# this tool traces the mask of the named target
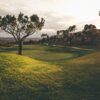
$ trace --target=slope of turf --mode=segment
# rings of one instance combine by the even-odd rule
[[[46,98],[44,97],[42,92],[44,91],[45,93],[50,91],[49,90],[49,89],[52,90],[56,88],[60,88],[61,87],[61,83],[63,78],[61,74],[62,70],[61,67],[55,66],[48,63],[43,62],[32,59],[28,57],[23,56],[19,56],[15,54],[0,53],[0,100],[33,100],[38,100],[40,98]]]
[[[72,56],[74,57],[69,59],[66,58],[62,59],[63,58],[62,54],[68,53],[66,51],[66,50],[62,48],[61,47],[59,52],[58,47],[52,48],[53,47],[48,47],[36,46],[35,50],[32,49],[28,47],[24,49],[24,55],[26,55],[30,57],[15,55],[17,54],[11,54],[12,50],[8,53],[0,53],[0,100],[100,100],[100,51],[95,51],[90,54],[86,53],[82,51],[82,56],[76,57]],[[54,60],[53,56],[55,54],[56,54],[55,58],[58,57],[55,60],[56,61],[52,63],[48,60]],[[73,52],[77,54],[77,53],[81,51],[77,50],[71,49],[72,51],[69,53]],[[66,54],[64,57],[65,57],[69,54]],[[42,55],[45,54],[46,56]],[[8,52],[7,49],[6,52]],[[15,52],[16,51],[12,52],[15,53]],[[57,49],[57,54],[56,52]],[[62,60],[57,60],[60,59]]]
[[[64,85],[65,95],[70,98],[67,100],[100,100],[100,53],[99,51],[91,54],[86,55],[82,57],[77,58],[72,60],[67,61],[62,64],[64,67],[64,73],[66,73],[65,79],[64,81]],[[66,67],[66,71],[65,69]]]

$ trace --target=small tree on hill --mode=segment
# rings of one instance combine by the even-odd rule
[[[0,24],[1,30],[2,30],[10,34],[14,37],[15,40],[18,45],[18,54],[22,55],[20,54],[22,54],[22,50],[23,42],[25,39],[27,37],[31,35],[36,32],[36,31],[41,30],[44,25],[45,20],[44,20],[42,17],[40,21],[39,18],[36,14],[35,16],[35,14],[29,17],[25,15],[22,13],[21,13],[17,16],[19,17],[11,16],[13,15],[8,15],[1,17],[0,15]]]

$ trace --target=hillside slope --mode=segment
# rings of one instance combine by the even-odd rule
[[[64,84],[65,88],[65,92],[69,94],[69,96],[67,96],[68,100],[100,100],[100,52],[94,52],[96,53],[89,54],[82,57],[81,57],[74,59],[71,60],[66,62],[62,65],[64,65],[64,73],[66,73]],[[66,71],[65,69],[66,67]]]
[[[99,63],[100,65],[100,52],[99,51],[97,52],[83,56],[84,57],[80,57],[77,59],[71,60],[71,64],[72,63],[76,64],[74,63],[79,64],[94,64]]]
[[[56,64],[51,64],[46,62],[35,60],[25,56],[20,56],[15,54],[1,53],[0,54],[0,100],[100,100],[100,53],[99,51],[97,52],[80,57],[71,59],[69,60],[58,62],[57,60]]]
[[[45,98],[44,94],[45,93],[48,92],[53,90],[53,88],[56,88],[61,87],[62,77],[62,69],[60,67],[51,65],[48,63],[47,63],[40,61],[35,60],[28,57],[22,56],[21,56],[14,54],[0,53],[0,100],[33,100],[34,97],[34,100],[37,100],[41,98]],[[44,93],[43,94],[42,92],[44,91]]]

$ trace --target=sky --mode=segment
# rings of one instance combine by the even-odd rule
[[[7,14],[17,15],[21,12],[22,12],[27,15],[37,14],[39,17],[43,17],[46,20],[45,25],[42,30],[41,33],[48,33],[52,34],[56,33],[57,30],[61,30],[66,29],[71,25],[77,25],[77,30],[82,30],[83,26],[83,25],[88,24],[94,24],[98,27],[96,28],[100,28],[100,16],[98,16],[98,15],[100,8],[100,0],[0,0],[0,15],[3,16]],[[35,36],[38,36],[40,34],[35,34]],[[2,33],[0,36],[3,36]]]

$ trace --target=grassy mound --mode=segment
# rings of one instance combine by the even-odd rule
[[[0,100],[33,100],[34,97],[34,100],[38,100],[39,98],[43,98],[43,100],[45,96],[42,96],[45,94],[41,93],[44,91],[44,93],[51,91],[56,88],[60,88],[61,87],[62,77],[62,71],[61,67],[51,65],[48,63],[44,63],[46,62],[39,61],[29,58],[30,57],[21,56],[14,54],[0,53]]]
[[[96,52],[96,53],[89,54],[82,57],[77,58],[66,62],[64,64],[63,62],[64,70],[65,68],[67,69],[63,71],[65,72],[63,73],[66,73],[64,84],[65,88],[64,88],[66,92],[67,96],[66,98],[70,98],[67,100],[99,100],[100,98],[100,94],[99,96],[100,90],[100,52]]]
[[[99,63],[100,65],[100,52],[95,52],[97,53],[93,53],[82,57],[80,57],[77,59],[71,60],[71,62],[69,63],[80,64],[98,64]]]

